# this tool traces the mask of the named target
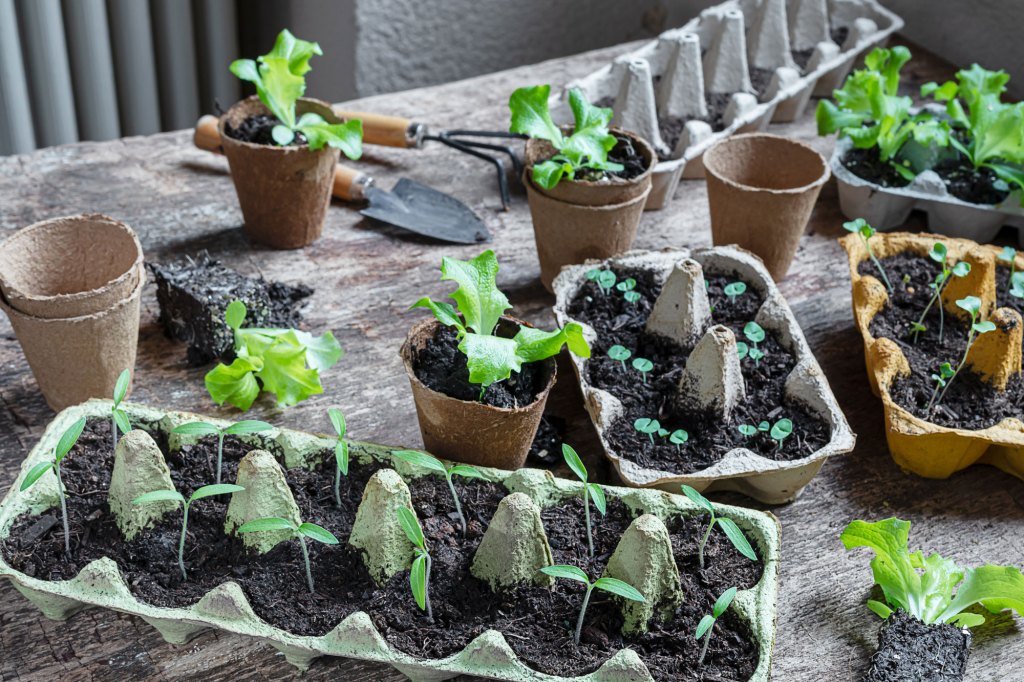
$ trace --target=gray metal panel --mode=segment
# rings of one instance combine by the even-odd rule
[[[104,0],[63,0],[64,20],[77,113],[77,119],[81,140],[105,140],[120,137],[120,128],[107,13]]]
[[[198,71],[200,90],[199,108],[202,113],[215,112],[215,102],[225,109],[229,107],[241,97],[240,81],[228,70],[231,62],[240,57],[238,43],[238,29],[235,5],[232,0],[193,0],[193,9],[195,22]]]
[[[146,0],[107,0],[108,17],[112,42],[121,126],[124,135],[144,135],[160,132],[160,116],[149,8]]]
[[[78,140],[74,101],[60,5],[59,0],[20,0],[16,3],[28,78],[28,85],[37,140],[42,147],[74,142]]]
[[[0,155],[29,152],[35,149],[35,137],[15,11],[14,0],[0,0]]]
[[[162,119],[165,130],[193,127],[199,115],[198,89],[192,16],[190,0],[151,0],[153,36],[155,47]]]

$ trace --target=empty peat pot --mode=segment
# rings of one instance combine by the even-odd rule
[[[713,243],[717,245],[735,244],[758,255],[776,281],[780,281],[788,271],[822,186],[830,176],[830,169],[824,157],[809,146],[789,138],[761,133],[752,133],[725,138],[704,152],[703,163],[706,171]]]
[[[138,337],[140,296],[145,280],[142,249],[132,228],[107,216],[95,214],[55,218],[20,229],[0,245],[0,307],[7,315],[47,403],[56,410],[93,398],[110,396],[122,370],[134,367]]]
[[[527,192],[540,264],[542,284],[550,293],[553,281],[563,266],[581,263],[588,259],[604,259],[628,250],[634,242],[646,200],[651,190],[651,176],[656,160],[653,148],[643,139],[626,131],[610,129],[620,141],[616,149],[628,145],[643,158],[644,168],[640,174],[628,179],[610,176],[597,181],[564,179],[549,191],[532,183],[532,166],[551,157],[555,149],[545,140],[529,139],[526,144],[526,162],[522,180]]]
[[[412,327],[400,351],[411,386],[424,447],[428,451],[443,458],[477,465],[515,470],[523,466],[538,429],[548,395],[556,380],[556,362],[554,357],[541,361],[543,387],[530,404],[521,407],[505,408],[453,397],[428,387],[417,375],[415,366],[420,352],[444,327],[436,319],[427,319]],[[498,325],[498,335],[512,337],[524,322],[503,316]]]
[[[256,95],[234,104],[220,119],[218,127],[222,148],[228,160],[231,174],[245,222],[244,232],[253,242],[279,249],[296,249],[309,245],[320,237],[330,201],[335,169],[341,151],[328,145],[314,152],[305,145],[278,146],[274,144],[258,144],[233,137],[231,132],[239,129],[248,118],[271,114]],[[317,113],[330,123],[341,122],[326,102],[301,97],[296,104],[296,118],[308,112]]]

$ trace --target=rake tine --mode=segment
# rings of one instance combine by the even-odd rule
[[[492,156],[479,151],[459,140],[453,140],[443,135],[429,135],[424,137],[424,140],[432,140],[440,142],[450,147],[489,162],[494,165],[496,169],[503,210],[508,212],[510,205],[510,194],[507,179],[505,165],[501,159]]]

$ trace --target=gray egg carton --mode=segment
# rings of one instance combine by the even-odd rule
[[[325,636],[296,636],[266,623],[254,613],[239,585],[231,580],[213,589],[190,608],[161,608],[136,600],[113,561],[104,557],[87,564],[72,580],[51,582],[30,577],[10,567],[0,555],[0,573],[49,618],[63,621],[84,608],[101,607],[141,617],[171,643],[182,645],[204,631],[213,629],[256,638],[281,651],[289,662],[304,670],[319,656],[339,656],[389,664],[416,682],[435,682],[463,675],[524,682],[642,682],[653,679],[637,653],[628,647],[616,653],[595,672],[570,678],[549,675],[534,671],[521,662],[500,632],[488,629],[461,651],[443,659],[416,658],[391,647],[365,612],[354,612]],[[517,566],[523,543],[515,532],[527,533],[547,549],[538,509],[581,494],[581,482],[554,478],[550,472],[531,469],[510,472],[480,467],[484,479],[501,484],[511,492],[499,506],[491,525],[499,527],[488,555],[492,571]],[[718,511],[736,522],[751,541],[763,563],[763,576],[756,585],[737,594],[733,609],[749,628],[760,650],[752,682],[769,682],[775,636],[781,533],[777,519],[771,513],[720,505]],[[15,519],[24,512],[37,515],[57,505],[56,477],[46,476],[26,492],[19,492],[20,484],[31,467],[51,456],[59,437],[78,417],[110,418],[111,401],[93,400],[59,412],[23,463],[19,476],[0,503],[0,539],[6,538]],[[652,526],[660,530],[660,547],[678,576],[664,523],[680,516],[705,514],[685,497],[656,491],[607,486],[606,494],[623,502],[637,517],[623,536],[606,570],[610,573],[616,554],[623,554],[626,562],[645,546],[635,541]],[[404,492],[404,499],[381,497],[381,487],[363,496],[350,540],[358,547],[355,536],[366,506],[375,520],[383,504],[396,527],[394,504],[410,506],[407,480],[432,473],[390,457],[391,447],[353,441],[349,443],[352,460],[367,463],[373,460],[393,466],[379,470],[366,486],[368,490],[378,477]],[[274,458],[255,448],[241,463],[255,453],[269,462],[269,471],[281,471],[278,459],[285,467],[312,466],[333,449],[335,438],[283,429],[243,437],[245,442],[275,453]],[[177,425],[199,419],[224,427],[228,422],[181,412],[170,412],[133,404],[122,405],[135,425],[167,434]],[[382,524],[362,525],[360,534],[383,547],[396,538],[409,550],[402,533]],[[531,511],[532,531],[523,531],[498,519],[503,507],[511,507],[513,498],[518,509]],[[195,437],[170,436],[169,447],[174,450]],[[392,573],[408,569],[408,562],[396,562],[392,550]],[[646,559],[634,565],[639,572],[658,562]],[[373,574],[372,547],[363,556]],[[233,494],[226,517],[230,520],[238,494]],[[252,511],[266,515],[266,494],[261,507]],[[633,542],[620,552],[628,535]],[[645,523],[644,530],[629,534]],[[480,548],[489,543],[487,533]],[[543,564],[550,562],[550,549]]]
[[[614,100],[614,125],[635,132],[650,142],[665,160],[657,163],[646,209],[661,209],[669,203],[681,178],[703,178],[702,154],[716,141],[737,133],[764,130],[770,122],[789,122],[801,116],[812,96],[827,96],[840,85],[860,55],[883,43],[904,25],[902,19],[873,0],[731,0],[707,9],[682,27],[663,32],[657,39],[578,80],[568,83],[563,91],[552,96],[551,106],[558,120],[568,120],[567,90],[580,87],[592,102]],[[703,119],[708,113],[705,94],[728,97],[719,132]],[[682,118],[687,121],[676,144],[671,149],[660,134],[658,119]],[[751,84],[751,69],[772,73],[759,98]],[[831,30],[846,30],[841,46],[833,41]],[[792,50],[808,56],[803,68],[794,60]]]
[[[849,219],[863,218],[876,229],[887,230],[903,225],[913,210],[921,210],[927,214],[931,232],[953,237],[967,239],[981,243],[992,242],[1003,225],[1018,228],[1019,245],[1024,249],[1024,210],[1021,190],[1014,190],[1001,204],[985,205],[969,203],[950,195],[941,177],[932,170],[923,171],[906,187],[884,187],[861,178],[849,170],[841,161],[852,146],[852,140],[842,137],[837,142],[830,160],[833,175],[837,180],[841,212]]]
[[[572,357],[587,409],[609,459],[627,485],[677,491],[682,483],[703,491],[736,491],[770,505],[792,501],[818,472],[828,457],[851,452],[856,439],[788,304],[758,257],[733,245],[695,250],[668,248],[661,251],[632,251],[610,259],[564,268],[554,283],[556,302],[554,309],[559,325],[578,321],[590,343],[599,338],[596,329],[568,315],[568,305],[587,281],[587,271],[602,266],[622,271],[652,271],[663,288],[647,322],[647,332],[668,336],[684,347],[692,348],[676,400],[693,400],[695,409],[717,411],[726,422],[729,405],[740,399],[744,385],[733,332],[711,323],[703,272],[738,276],[765,298],[754,320],[795,355],[796,363],[783,388],[788,398],[801,403],[824,420],[832,432],[828,444],[803,458],[790,461],[774,461],[743,447],[731,450],[709,468],[685,474],[646,468],[615,451],[605,434],[624,409],[621,401],[608,391],[594,387],[587,379],[586,359]]]

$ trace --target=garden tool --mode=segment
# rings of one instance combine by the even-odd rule
[[[344,201],[366,201],[370,204],[359,212],[363,215],[418,234],[449,242],[468,244],[490,241],[489,231],[480,219],[468,206],[451,196],[408,178],[401,178],[390,192],[374,186],[373,178],[365,173],[341,164],[336,164],[332,195]],[[221,153],[220,140],[216,117],[208,115],[201,117],[195,128],[194,141],[196,146],[207,151]]]

